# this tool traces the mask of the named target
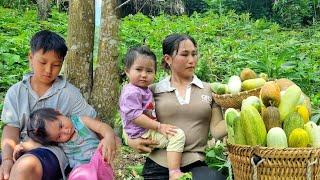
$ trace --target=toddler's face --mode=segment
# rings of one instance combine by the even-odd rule
[[[72,123],[70,119],[65,116],[60,115],[57,119],[53,121],[46,121],[46,128],[49,140],[53,142],[61,143],[69,141],[73,136],[75,134],[75,130]]]
[[[154,79],[155,73],[155,62],[151,58],[147,56],[139,55],[134,61],[134,62],[131,67],[131,68],[126,70],[127,77],[129,78],[130,83],[143,88],[147,88],[150,84],[152,84]]]

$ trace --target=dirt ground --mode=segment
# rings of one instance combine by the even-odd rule
[[[143,155],[136,152],[127,146],[122,146],[114,162],[115,175],[116,180],[131,180],[135,179],[136,180],[143,179],[140,175],[139,177],[139,172],[141,169],[145,160],[146,155]]]

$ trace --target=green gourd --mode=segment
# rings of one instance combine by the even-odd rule
[[[246,141],[247,145],[252,145],[250,146],[259,145],[265,146],[266,144],[266,139],[267,133],[266,128],[261,116],[256,108],[250,105],[249,106],[245,106],[241,111],[240,116],[241,126],[242,126]]]
[[[283,122],[287,117],[289,115],[293,112],[295,111],[295,107],[296,107],[298,103],[302,92],[300,88],[296,85],[292,85],[288,87],[288,88],[285,92],[281,98],[280,103],[278,107],[280,115],[280,121]]]

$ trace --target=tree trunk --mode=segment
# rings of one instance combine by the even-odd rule
[[[93,57],[94,35],[94,10],[95,12],[94,4],[94,0],[70,0],[69,14],[67,43],[68,45],[69,51],[67,55],[64,69],[67,79],[73,84],[78,87],[87,101],[89,99],[91,92],[93,76]]]
[[[94,81],[92,95],[91,93],[90,103],[93,104],[103,121],[113,126],[113,119],[118,106],[119,90],[118,60],[118,44],[119,46],[118,36],[119,22],[115,8],[117,4],[117,0],[103,0],[102,3],[101,28],[99,37],[100,41],[98,53],[98,63],[97,67],[95,71]]]
[[[175,1],[171,1],[170,0],[171,4],[172,9],[170,10],[174,11],[170,13],[172,14],[175,14],[180,15],[184,14],[186,12],[185,7],[185,5],[182,0],[173,0]]]
[[[47,20],[50,14],[50,0],[37,0],[38,17],[39,20]]]

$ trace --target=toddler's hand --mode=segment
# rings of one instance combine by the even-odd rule
[[[13,160],[15,161],[24,154],[25,151],[23,146],[21,144],[17,144],[14,149],[13,154]]]
[[[158,132],[166,136],[173,136],[177,133],[176,128],[177,130],[177,127],[169,124],[160,124],[158,130]]]

